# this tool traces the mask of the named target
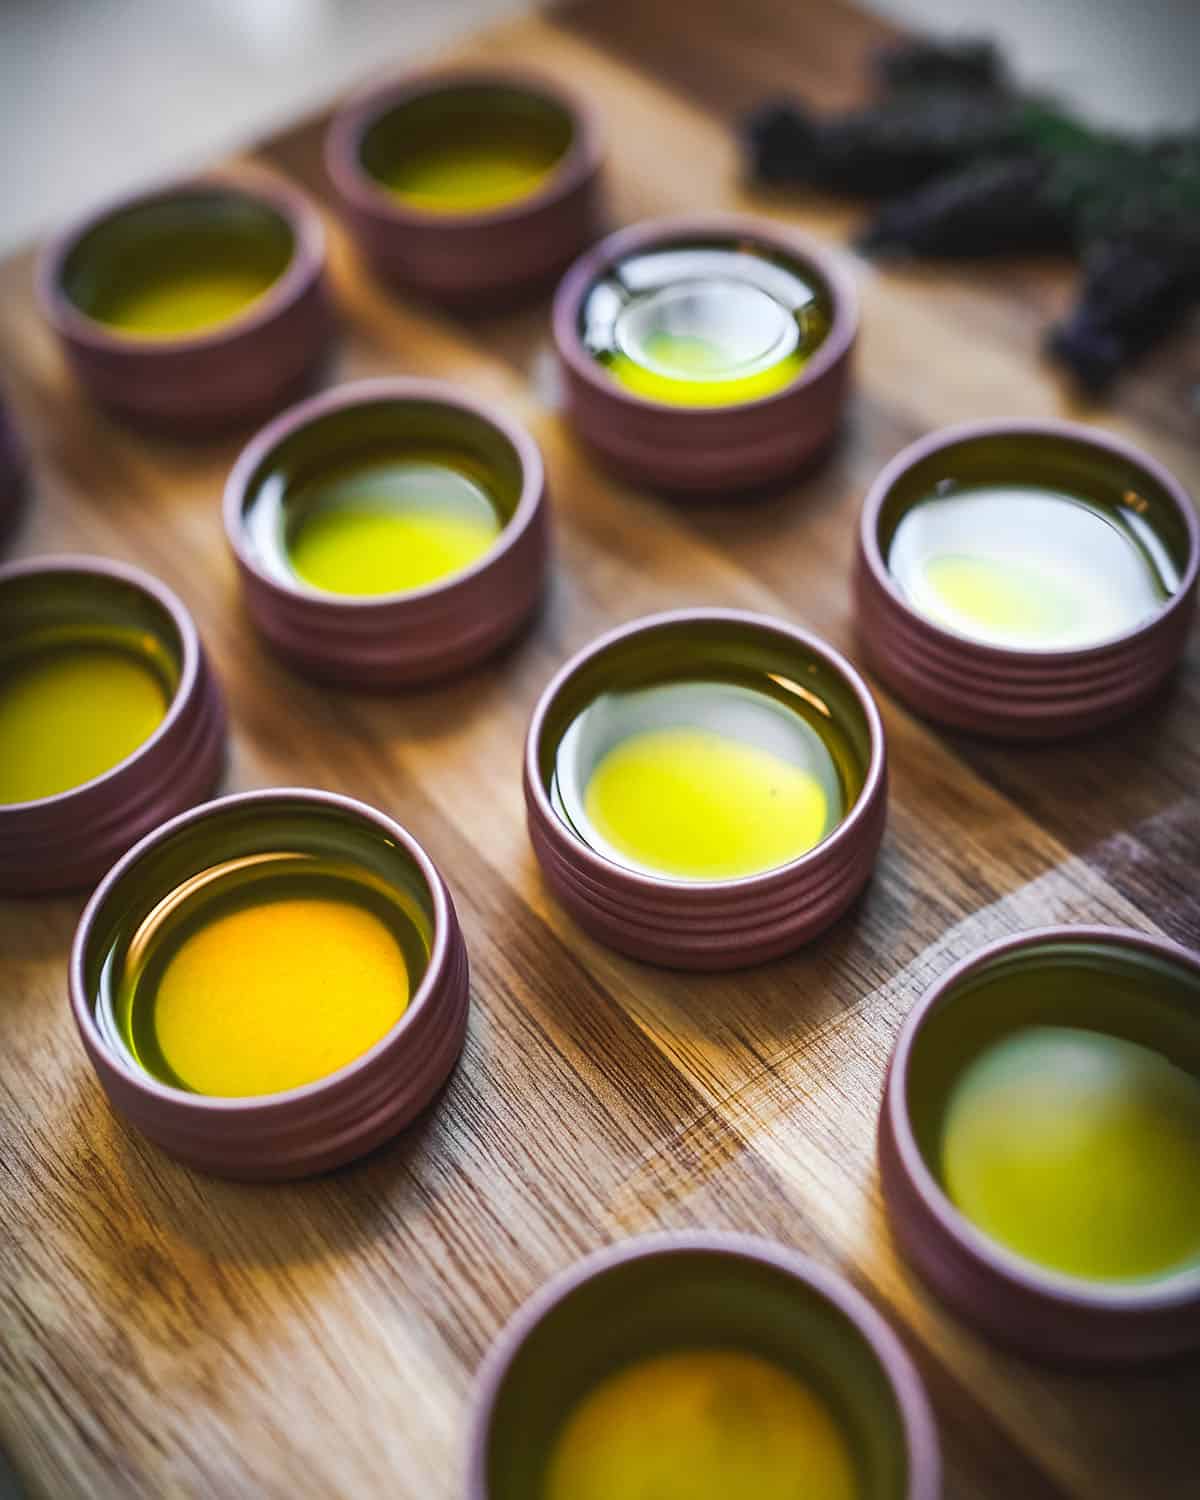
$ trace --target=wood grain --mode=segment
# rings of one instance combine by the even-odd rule
[[[1200,1465],[1197,1364],[1100,1379],[1043,1371],[996,1353],[943,1312],[896,1259],[881,1214],[872,1139],[882,1074],[897,1026],[926,983],[984,940],[1051,920],[1110,920],[1200,942],[1196,786],[1200,716],[1195,647],[1171,693],[1136,723],[1068,748],[1010,751],[937,734],[881,694],[893,765],[893,812],[878,874],[854,912],[808,952],[749,974],[681,977],[625,962],[581,937],[544,892],[525,834],[518,773],[524,729],[535,697],[557,663],[603,628],[651,610],[702,602],[753,607],[797,619],[854,653],[847,583],[858,505],[871,474],[916,433],[961,417],[1081,413],[1035,354],[1041,322],[1067,298],[1070,268],[1050,264],[884,273],[848,257],[864,303],[861,379],[844,442],[821,473],[753,507],[682,509],[607,479],[576,445],[556,412],[545,305],[466,323],[392,296],[373,283],[331,223],[344,341],[327,381],[405,370],[448,378],[499,400],[532,427],[546,455],[559,530],[555,578],[536,626],[488,670],[424,694],[369,700],[312,688],[272,663],[248,632],[220,528],[220,487],[241,439],[192,448],[145,441],[82,405],[30,300],[30,256],[0,268],[1,367],[38,464],[35,503],[14,551],[87,550],[140,561],[179,590],[196,615],[230,696],[235,734],[227,789],[305,782],[362,796],[402,820],[432,852],[453,887],[472,956],[475,1006],[465,1058],[439,1106],[402,1140],[333,1177],[267,1191],[196,1178],[126,1131],[107,1109],[74,1033],[65,998],[64,961],[81,900],[0,905],[0,1437],[34,1496],[389,1497],[451,1500],[472,1369],[504,1320],[547,1277],[586,1251],[649,1228],[705,1226],[771,1234],[846,1272],[894,1321],[929,1382],[958,1500],[1172,1500],[1194,1492]],[[550,20],[526,20],[465,44],[457,53],[542,66],[594,97],[608,125],[614,222],[685,208],[772,212],[836,242],[857,217],[846,204],[761,197],[740,184],[729,120],[763,92],[795,86],[827,105],[856,97],[861,51],[883,28],[836,0],[781,7],[772,0],[588,0]],[[1198,491],[1193,349],[1182,340],[1124,386],[1116,406],[1083,414],[1144,444]],[[298,126],[257,153],[326,200],[318,119]]]

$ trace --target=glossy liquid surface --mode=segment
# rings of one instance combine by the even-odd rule
[[[616,380],[643,397],[672,404],[704,406],[734,404],[766,397],[794,381],[827,333],[830,321],[825,298],[814,283],[780,260],[733,247],[660,250],[632,256],[607,273],[589,292],[582,311],[582,335],[585,346]]]
[[[551,794],[556,810],[573,831],[600,854],[631,869],[688,881],[745,877],[784,864],[815,846],[838,824],[849,807],[850,751],[835,725],[812,701],[784,679],[750,678],[744,680],[680,681],[599,696],[570,726],[559,745]]]
[[[216,187],[145,202],[104,219],[81,239],[63,267],[63,286],[73,302],[90,317],[132,337],[157,338],[202,335],[242,316],[285,273],[294,252],[293,232],[284,218],[264,200]]]
[[[485,489],[467,473],[430,458],[370,464],[321,483],[316,493],[297,496],[298,516],[286,542],[293,569],[307,583],[333,593],[370,595],[417,589],[463,570],[485,554],[501,531],[501,521]]]
[[[205,870],[158,904],[128,941],[108,956],[96,1015],[111,1040],[149,1074],[177,1087],[216,1097],[271,1094],[315,1081],[348,1064],[380,1040],[403,1015],[428,961],[428,947],[402,896],[367,871],[316,855],[282,852],[243,857]]]
[[[112,632],[74,640],[50,640],[43,646],[0,663],[0,803],[18,803],[58,794],[90,781],[118,765],[150,737],[164,719],[172,696],[172,670],[154,639],[131,633]]]
[[[420,152],[397,163],[385,178],[385,184],[398,199],[422,211],[450,215],[480,212],[515,202],[534,193],[552,173],[558,155],[538,140],[514,138],[497,140],[447,141],[429,145]]]
[[[903,514],[888,549],[888,568],[911,604],[929,619],[974,640],[1003,647],[1055,650],[1094,645],[1126,632],[1153,616],[1179,587],[1178,573],[1158,538],[1132,506],[1107,505],[1063,493],[1026,486],[955,486],[948,483]]]
[[[503,528],[486,469],[463,454],[400,448],[370,452],[347,462],[268,474],[260,484],[247,521],[256,550],[269,571],[284,581],[300,580],[311,587],[342,595],[374,596],[418,589],[447,579],[478,561],[491,547]]]
[[[662,1355],[637,1362],[602,1381],[569,1417],[550,1457],[542,1500],[851,1500],[860,1493],[848,1442],[824,1399],[797,1377],[761,1357],[730,1350],[695,1350]]]
[[[950,1096],[943,1126],[941,1173],[948,1196],[979,1229],[1021,1256],[1057,1272],[1098,1281],[1126,1281],[1157,1277],[1200,1262],[1200,1081],[1152,1049],[1105,1033],[1070,1027],[1031,1026],[993,1043],[966,1068]]]

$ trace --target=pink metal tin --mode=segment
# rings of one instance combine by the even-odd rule
[[[1139,1284],[1095,1283],[1055,1273],[1014,1254],[977,1229],[951,1202],[922,1150],[911,1107],[914,1058],[923,1052],[932,1019],[946,1016],[955,991],[987,969],[1038,958],[1039,952],[1086,956],[1091,963],[1151,961],[1179,971],[1181,995],[1189,1011],[1200,1001],[1200,957],[1162,938],[1132,930],[1080,925],[1048,928],[1023,933],[989,945],[951,968],[915,1005],[901,1029],[889,1065],[879,1124],[879,1159],[885,1203],[898,1246],[929,1286],[952,1310],[996,1341],[1034,1358],[1067,1365],[1100,1365],[1151,1359],[1200,1348],[1200,1267]],[[1061,982],[1039,1017],[1047,1024],[1065,1023]],[[1014,1022],[1004,1015],[979,1016],[974,1024],[1001,1033]],[[1200,1010],[1187,1021],[1198,1030],[1191,1056],[1200,1056]],[[1089,1024],[1086,1011],[1069,1012],[1073,1024]]]
[[[845,912],[866,884],[875,863],[886,820],[886,754],[882,723],[868,688],[850,663],[826,643],[781,620],[732,610],[691,609],[641,619],[602,636],[566,663],[546,688],[535,709],[526,742],[524,785],[530,838],[548,884],[567,911],[591,936],[622,953],[668,967],[712,971],[751,965],[782,955],[815,938]],[[610,861],[583,841],[555,810],[550,793],[556,747],[577,713],[636,657],[640,673],[649,659],[691,672],[719,651],[726,660],[731,649],[768,651],[782,673],[803,681],[819,682],[853,736],[863,780],[856,798],[841,822],[815,847],[786,865],[737,879],[684,881],[642,873]]]
[[[227,535],[236,558],[247,608],[267,644],[299,672],[350,686],[385,689],[420,684],[460,672],[495,653],[515,635],[537,607],[544,584],[549,548],[549,511],[541,453],[531,436],[499,409],[438,382],[396,378],[353,383],[322,394],[287,411],[256,436],[240,456],[226,484],[224,510]],[[386,595],[357,596],[328,593],[269,570],[249,533],[245,519],[261,475],[285,447],[313,464],[339,452],[352,453],[369,440],[401,431],[429,440],[436,426],[448,442],[461,443],[506,471],[512,507],[493,546],[472,566],[422,588]]]
[[[355,800],[322,791],[278,788],[223,798],[171,820],[134,847],[101,882],[80,919],[70,958],[70,999],[83,1044],[115,1111],[185,1165],[216,1175],[250,1180],[287,1179],[329,1170],[367,1152],[394,1136],[432,1103],[456,1064],[465,1038],[469,1004],[468,959],[453,903],[438,870],[415,839],[389,817]],[[371,858],[373,869],[386,866],[427,911],[432,937],[428,965],[406,1011],[392,1029],[360,1057],[325,1078],[287,1091],[252,1097],[213,1097],[170,1087],[118,1055],[102,1033],[95,1012],[99,970],[118,924],[147,911],[182,880],[220,859],[268,848],[284,838],[290,847]]]
[[[351,101],[335,116],[326,140],[325,163],[348,227],[369,263],[387,281],[455,306],[503,305],[550,282],[595,235],[600,221],[602,149],[595,117],[588,106],[551,80],[522,70],[484,66],[422,71],[373,87]],[[452,96],[478,95],[478,130],[487,132],[488,109],[516,95],[560,116],[569,137],[565,150],[546,180],[531,193],[491,209],[462,213],[430,212],[402,201],[373,176],[364,162],[364,148],[373,133],[406,108]]]
[[[0,547],[6,542],[15,528],[21,512],[28,481],[28,457],[7,403],[0,395]]]
[[[57,334],[78,379],[95,401],[118,417],[177,436],[198,436],[252,424],[297,396],[311,383],[330,345],[334,322],[325,282],[325,235],[319,212],[300,191],[275,174],[259,169],[203,175],[134,195],[106,207],[63,232],[42,252],[37,271],[37,294],[44,315]],[[208,330],[179,336],[139,337],[93,319],[77,305],[68,291],[69,273],[95,234],[134,212],[169,210],[174,204],[195,205],[197,212],[258,211],[282,223],[291,238],[291,256],[278,279],[240,314]]]
[[[159,823],[211,794],[220,776],[225,755],[225,715],[222,698],[190,615],[173,591],[141,570],[102,558],[61,555],[0,566],[0,639],[12,644],[22,631],[117,623],[152,633],[178,665],[178,679],[166,716],[149,738],[110,771],[65,792],[31,801],[0,805],[0,894],[31,895],[90,886],[124,851]]]
[[[650,220],[613,233],[581,257],[562,280],[554,300],[553,332],[565,380],[567,413],[577,433],[614,472],[637,483],[680,494],[740,493],[769,486],[815,463],[834,441],[848,393],[858,318],[855,291],[832,254],[801,233],[761,218],[717,215]],[[617,382],[583,344],[580,327],[581,308],[590,290],[604,273],[633,254],[700,242],[756,247],[791,260],[826,290],[831,311],[830,330],[793,382],[772,395],[724,406],[681,406],[646,398]]]
[[[545,1464],[564,1419],[593,1386],[618,1366],[675,1345],[739,1347],[803,1373],[827,1391],[842,1418],[861,1473],[862,1493],[878,1500],[937,1500],[941,1493],[941,1460],[936,1430],[920,1378],[886,1321],[847,1281],[783,1246],[745,1235],[688,1232],[647,1236],[601,1250],[564,1271],[521,1308],[494,1342],[477,1375],[467,1443],[465,1500],[525,1500],[541,1491]]]
[[[896,694],[920,713],[953,728],[1011,740],[1048,740],[1096,729],[1128,713],[1162,686],[1181,656],[1194,612],[1200,552],[1200,530],[1188,493],[1163,466],[1128,443],[1094,428],[1064,422],[1011,420],[967,424],[938,431],[905,449],[883,470],[868,492],[862,512],[856,579],[858,633],[869,664]],[[890,511],[907,486],[919,487],[922,475],[942,477],[968,462],[974,479],[986,472],[994,482],[1014,478],[1014,472],[1065,488],[1088,468],[1117,475],[1150,498],[1178,558],[1180,587],[1155,615],[1136,628],[1091,647],[1066,650],[1026,650],[979,643],[931,621],[909,604],[888,569],[882,535]]]

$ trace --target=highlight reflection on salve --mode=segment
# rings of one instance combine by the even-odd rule
[[[41,641],[22,642],[9,659],[0,661],[0,803],[16,803],[59,794],[80,786],[119,765],[151,736],[165,716],[173,694],[174,666],[153,636],[114,629],[67,635],[57,631]]]
[[[942,1133],[941,1174],[948,1195],[971,1222],[1007,1248],[1048,1269],[1092,1280],[1128,1281],[1162,1276],[1200,1262],[1200,1081],[1151,1048],[1097,1031],[1065,1026],[1029,1026],[993,1043],[966,1068],[948,1102]]]
[[[900,520],[888,550],[888,568],[913,606],[929,618],[979,642],[1020,648],[1065,649],[1096,644],[1135,627],[1154,615],[1178,588],[1179,575],[1163,545],[1134,507],[1023,485],[956,485],[948,482],[912,506]]]
[[[667,682],[653,687],[603,694],[579,715],[560,741],[550,796],[560,815],[583,840],[605,856],[638,871],[690,880],[730,879],[758,873],[795,859],[819,843],[845,815],[850,797],[852,754],[846,739],[823,705],[781,678],[746,673],[728,680]]]
[[[581,311],[581,334],[586,348],[614,379],[643,397],[672,404],[703,406],[733,404],[760,399],[784,388],[798,376],[829,330],[829,315],[822,292],[799,269],[779,257],[741,247],[670,247],[632,255],[609,271],[590,289]]]
[[[333,858],[283,850],[231,860],[203,871],[163,898],[129,937],[119,938],[104,963],[97,1016],[110,1041],[153,1076],[177,1087],[218,1097],[268,1094],[315,1081],[346,1065],[378,1042],[403,1015],[428,961],[429,943],[405,897],[367,871]]]
[[[729,1349],[698,1349],[664,1354],[636,1362],[601,1381],[568,1417],[549,1458],[542,1500],[782,1500],[853,1500],[859,1491],[849,1444],[827,1404],[808,1384],[781,1367],[758,1356]]]

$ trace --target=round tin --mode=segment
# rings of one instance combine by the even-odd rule
[[[373,87],[341,108],[330,126],[325,145],[326,168],[347,224],[366,259],[382,278],[453,306],[503,304],[552,280],[595,235],[600,220],[602,148],[594,115],[584,103],[552,81],[517,69],[482,67],[417,72]],[[468,114],[474,130],[486,131],[489,109],[544,115],[548,128],[564,132],[565,149],[543,182],[521,197],[471,212],[437,212],[404,202],[371,173],[365,157],[405,143],[404,114],[418,110],[424,115],[441,109]]]
[[[745,216],[706,216],[651,220],[613,233],[581,257],[562,280],[553,303],[553,332],[565,381],[567,412],[576,431],[614,473],[638,483],[681,494],[748,491],[768,486],[814,463],[833,442],[848,393],[858,318],[855,290],[832,255],[806,236],[769,221]],[[670,404],[641,395],[617,382],[585,346],[581,332],[582,307],[591,289],[604,274],[634,254],[702,245],[758,250],[790,261],[824,291],[831,312],[828,332],[791,384],[758,399],[705,407]]]
[[[627,955],[664,966],[700,970],[729,969],[759,963],[788,952],[816,937],[849,907],[871,875],[886,821],[886,755],[882,722],[870,692],[853,666],[825,642],[783,621],[734,610],[687,609],[638,620],[602,636],[566,663],[545,689],[535,709],[526,742],[524,784],[530,839],[549,885],[568,912],[592,937]],[[737,879],[681,880],[639,872],[606,859],[582,840],[555,810],[550,793],[558,745],[580,711],[614,685],[629,687],[661,681],[672,672],[749,661],[818,695],[852,742],[863,780],[854,804],[820,843],[787,864]]]
[[[14,530],[22,509],[28,476],[28,462],[26,453],[7,403],[0,395],[0,545],[4,544]]]
[[[867,494],[862,513],[856,579],[857,630],[869,664],[898,696],[921,714],[950,727],[1011,740],[1049,740],[1095,729],[1126,714],[1161,687],[1182,654],[1194,609],[1200,550],[1200,530],[1188,493],[1162,465],[1128,443],[1091,427],[1064,422],[1011,420],[965,424],[938,431],[908,447],[884,468]],[[1179,569],[1179,588],[1160,610],[1137,627],[1090,647],[1063,650],[1010,648],[978,642],[927,619],[904,598],[886,563],[886,549],[903,510],[946,479],[1043,485],[1066,491],[1096,475],[1137,496],[1140,517],[1153,529]]]
[[[175,818],[146,837],[107,874],[88,903],[75,934],[70,963],[71,1004],[83,1043],[114,1109],[159,1146],[189,1166],[221,1176],[251,1180],[295,1178],[337,1167],[390,1139],[431,1103],[451,1073],[463,1046],[469,1009],[467,952],[451,898],[433,862],[411,835],[384,814],[355,800],[322,791],[278,788],[226,797]],[[314,1082],[278,1093],[240,1098],[206,1096],[166,1085],[117,1054],[100,1030],[95,1011],[99,971],[120,927],[135,923],[182,882],[222,860],[280,849],[347,856],[404,890],[424,911],[432,933],[428,967],[404,1014],[376,1044],[346,1066]]]
[[[579,1401],[606,1375],[625,1363],[675,1347],[738,1347],[809,1376],[824,1392],[840,1418],[861,1468],[861,1494],[875,1500],[937,1500],[941,1493],[941,1461],[936,1431],[921,1381],[895,1335],[871,1305],[843,1279],[789,1249],[751,1236],[690,1232],[647,1236],[600,1251],[564,1271],[521,1308],[494,1343],[477,1376],[467,1446],[466,1500],[522,1500],[541,1492],[541,1472],[561,1424]]]
[[[111,626],[148,633],[178,667],[177,686],[163,721],[137,749],[105,773],[58,794],[24,802],[0,804],[0,893],[29,896],[89,886],[131,845],[159,823],[211,794],[223,770],[225,749],[225,714],[222,699],[190,614],[172,590],[141,570],[106,559],[61,555],[0,566],[0,638],[10,642],[21,632]]]
[[[195,177],[117,201],[71,227],[52,241],[39,258],[36,281],[42,312],[59,337],[78,379],[98,404],[119,417],[175,436],[200,435],[257,422],[304,391],[327,351],[334,326],[325,281],[325,234],[318,211],[301,192],[275,174],[257,169]],[[238,314],[192,334],[140,336],[90,317],[71,295],[71,286],[86,270],[88,257],[109,236],[120,231],[120,221],[144,214],[164,219],[183,212],[247,222],[251,215],[290,237],[291,254],[280,276]]]
[[[933,1290],[956,1313],[998,1342],[1034,1358],[1070,1365],[1102,1364],[1150,1359],[1200,1347],[1200,1267],[1138,1284],[1096,1283],[1048,1270],[1014,1253],[977,1229],[952,1203],[928,1163],[913,1112],[914,1075],[928,1084],[927,1099],[942,1100],[959,1067],[989,1040],[1026,1023],[1083,1025],[1102,1020],[1132,1040],[1157,1041],[1180,1062],[1187,1034],[1194,1031],[1189,1064],[1194,1072],[1200,1055],[1200,957],[1168,941],[1137,931],[1095,926],[1063,926],[1035,930],[993,943],[953,967],[918,1001],[902,1027],[889,1065],[879,1125],[879,1161],[885,1202],[898,1247]],[[1061,986],[1025,1014],[983,1012],[964,997],[959,1021],[952,1006],[962,987],[985,971],[999,972],[1057,954],[1126,967],[1153,964],[1178,974],[1180,1015],[1170,1022],[1142,1007],[1116,1017],[1093,1016],[1084,1000],[1070,1007]],[[930,1038],[935,1020],[944,1034],[939,1048]]]
[[[319,395],[289,410],[260,432],[241,454],[227,481],[224,503],[225,524],[252,620],[269,646],[298,671],[345,685],[386,688],[419,684],[459,672],[493,654],[517,632],[535,609],[543,588],[549,548],[549,517],[542,458],[533,437],[495,407],[438,382],[398,378],[359,382]],[[246,526],[246,516],[262,475],[284,456],[310,468],[341,452],[352,453],[376,439],[394,439],[408,430],[419,440],[438,440],[463,449],[498,475],[513,505],[495,542],[475,564],[425,587],[394,594],[358,596],[328,593],[269,571]]]

